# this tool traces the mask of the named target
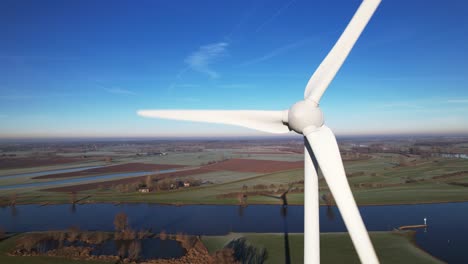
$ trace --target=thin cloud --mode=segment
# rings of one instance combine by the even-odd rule
[[[174,87],[181,88],[198,88],[201,86],[198,84],[184,83],[182,84],[175,84]]]
[[[468,103],[468,99],[450,99],[452,100],[447,100],[448,103],[459,103],[463,104],[464,103]]]
[[[187,63],[191,69],[206,74],[212,78],[218,78],[219,74],[214,70],[211,67],[218,59],[226,54],[226,50],[229,43],[223,42],[216,43],[202,46],[185,59],[185,63]]]
[[[193,103],[202,101],[199,99],[201,98],[189,97],[183,97],[185,98],[181,98],[180,101],[184,102]]]
[[[251,6],[241,17],[238,23],[236,24],[235,25],[231,31],[225,38],[227,41],[231,42],[233,38],[233,35],[235,35],[240,32],[240,29],[251,19],[258,8],[258,7],[254,1],[252,1]]]
[[[453,112],[464,111],[468,110],[463,104],[468,104],[468,98],[455,99],[439,98],[425,98],[411,101],[400,101],[379,103],[374,107],[382,109],[387,109],[392,111],[403,110],[410,110],[418,112],[435,112],[448,111]],[[453,108],[457,105],[461,107]]]
[[[21,61],[75,61],[80,59],[76,57],[58,56],[54,56],[34,55],[10,55],[0,54],[0,60]]]
[[[9,100],[19,100],[38,99],[44,99],[57,97],[61,97],[72,96],[69,94],[43,94],[39,95],[29,94],[9,94],[5,95],[0,95],[0,99]]]
[[[244,84],[240,83],[242,84],[223,84],[217,85],[221,88],[226,89],[242,89],[251,88],[255,86],[251,84]]]
[[[112,88],[104,88],[105,91],[109,93],[121,95],[136,95],[136,93],[132,91],[125,89],[123,89],[118,87],[114,87]]]
[[[424,107],[415,102],[391,102],[389,103],[379,104],[378,107],[383,108],[392,108],[390,109],[397,108],[403,108],[420,109]]]
[[[167,92],[170,93],[175,89],[195,88],[199,88],[201,86],[197,84],[186,83],[178,84],[174,82],[168,86]]]
[[[0,99],[11,100],[16,100],[27,99],[31,99],[38,98],[37,96],[23,95],[0,95]]]
[[[306,39],[308,40],[302,40],[276,49],[267,54],[264,55],[264,56],[247,61],[241,64],[241,66],[245,66],[255,64],[266,61],[273,58],[277,56],[288,52],[289,51],[299,47],[307,43],[310,40]]]
[[[262,30],[265,26],[273,21],[279,16],[293,4],[297,0],[293,0],[291,1],[290,1],[284,5],[272,16],[259,26],[256,30],[257,33]]]

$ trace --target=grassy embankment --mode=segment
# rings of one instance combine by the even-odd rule
[[[371,232],[370,235],[375,247],[381,263],[409,263],[413,264],[424,263],[442,263],[414,245],[412,241],[412,236],[410,232],[401,233],[383,232]],[[275,264],[286,263],[285,254],[285,239],[284,234],[261,234],[249,233],[241,234],[236,233],[223,236],[206,236],[201,238],[211,253],[221,248],[234,238],[245,237],[249,243],[259,248],[264,247],[268,252],[267,264]],[[349,236],[347,233],[322,233],[320,237],[321,249],[321,263],[360,263]],[[303,234],[289,234],[290,263],[303,263]]]

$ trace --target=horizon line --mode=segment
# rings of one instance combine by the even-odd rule
[[[281,140],[292,139],[302,137],[302,135],[296,134],[288,134],[284,135],[240,135],[236,136],[230,135],[224,135],[215,136],[211,135],[201,136],[59,136],[17,137],[0,137],[0,143],[20,141],[97,141],[101,140],[106,141],[133,141],[156,140],[237,140],[261,140],[263,139],[268,140],[277,139]],[[369,137],[369,138],[414,137],[468,137],[468,132],[462,133],[457,132],[449,133],[440,133],[430,132],[420,133],[416,132],[414,133],[388,133],[384,134],[378,133],[354,134],[337,134],[337,138],[364,138]]]

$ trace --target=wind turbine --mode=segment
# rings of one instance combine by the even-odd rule
[[[335,135],[324,123],[323,115],[319,105],[320,99],[342,65],[370,19],[382,0],[364,0],[356,12],[337,42],[309,80],[304,93],[304,100],[297,102],[289,110],[279,111],[235,110],[230,111],[224,110],[142,110],[138,111],[139,116],[169,119],[235,125],[272,133],[286,133],[291,130],[304,135],[305,150],[304,154],[305,187],[304,194],[304,263],[320,263],[319,226],[319,205],[317,173],[311,155],[314,155],[340,211],[355,248],[362,263],[378,263],[378,259],[360,214],[347,180]]]

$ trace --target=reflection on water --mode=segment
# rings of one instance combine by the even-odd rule
[[[140,258],[145,259],[163,259],[178,258],[183,256],[186,252],[179,242],[174,240],[162,240],[158,238],[148,238],[144,239],[135,241],[141,246]],[[125,258],[128,257],[128,249],[131,243],[136,242],[132,240],[108,240],[99,245],[96,245],[91,253],[93,255],[108,255],[121,256]]]
[[[13,206],[10,206],[11,210],[11,214],[12,218],[16,218],[18,215],[18,210],[16,206],[15,205],[11,205]]]
[[[0,227],[11,232],[51,230],[63,230],[73,225],[78,226],[83,230],[92,230],[113,231],[113,221],[116,214],[123,211],[128,215],[131,227],[138,230],[145,229],[151,229],[155,234],[164,230],[168,233],[182,232],[192,234],[220,235],[230,232],[249,232],[296,233],[303,232],[304,215],[302,206],[294,206],[252,205],[246,207],[232,206],[201,205],[183,206],[170,206],[146,204],[125,204],[117,207],[112,204],[96,204],[76,205],[75,211],[70,210],[70,204],[45,206],[33,205],[20,205],[0,208]],[[423,224],[426,217],[429,227],[426,232],[419,230],[416,235],[416,241],[420,247],[437,257],[451,263],[468,263],[468,256],[464,254],[468,240],[468,203],[449,203],[443,204],[376,206],[364,206],[359,209],[369,231],[389,231],[404,225]],[[336,207],[320,206],[320,232],[342,232],[347,230]]]
[[[240,205],[238,208],[238,213],[239,217],[242,217],[244,215],[244,211],[247,206],[245,205]]]
[[[71,246],[88,247],[92,248],[90,255],[100,256],[102,255],[113,256],[120,256],[124,258],[128,257],[128,250],[131,243],[137,243],[141,249],[138,257],[145,260],[152,259],[161,259],[180,258],[186,254],[185,250],[178,241],[169,239],[163,240],[156,238],[147,238],[139,240],[117,240],[109,239],[100,244],[92,244],[81,241],[70,242],[66,240],[62,241],[51,239],[42,240],[36,244],[34,250],[43,254],[63,246]]]
[[[283,224],[284,239],[284,243],[285,259],[285,263],[287,264],[291,264],[290,250],[289,239],[288,229],[287,220],[287,209],[288,211],[287,201],[286,204],[282,204],[284,205],[280,207],[280,215],[282,216],[284,225]]]
[[[328,219],[328,220],[333,221],[335,218],[335,214],[333,208],[330,206],[326,206],[326,215]]]

